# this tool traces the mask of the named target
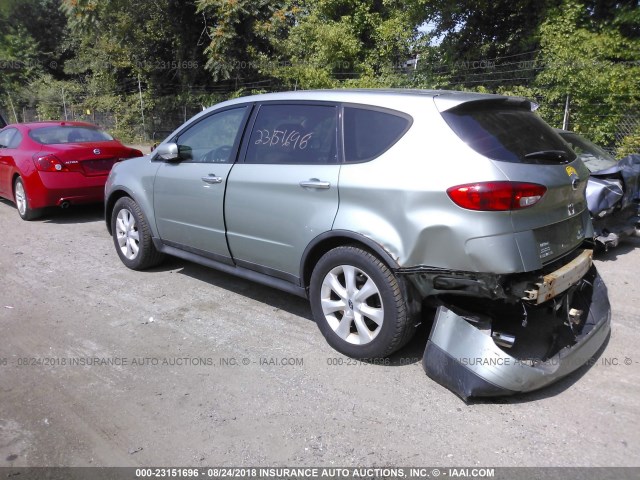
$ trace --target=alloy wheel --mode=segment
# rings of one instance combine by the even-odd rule
[[[127,259],[132,260],[136,258],[139,252],[139,246],[140,238],[134,215],[129,210],[123,209],[118,212],[116,223],[116,233],[119,247],[122,253]]]
[[[22,182],[18,180],[15,184],[15,202],[18,210],[21,216],[25,216],[27,209],[27,200],[25,191]]]
[[[374,281],[363,271],[356,267],[349,265],[339,265],[328,272],[322,283],[321,292],[321,305],[323,313],[329,325],[338,336],[350,344],[361,345],[371,342],[380,332],[384,318],[384,309],[380,292]]]

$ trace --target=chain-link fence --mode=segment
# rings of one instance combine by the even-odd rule
[[[637,134],[640,130],[640,115],[626,114],[623,118],[618,125],[618,129],[616,133],[616,140],[618,143],[621,142],[624,137],[631,135]]]
[[[597,144],[610,153],[615,156],[619,156],[619,148],[627,137],[640,135],[640,113],[633,111],[623,113],[627,105],[620,105],[620,114],[585,113],[576,108],[565,111],[565,106],[556,105],[546,109],[545,120],[556,128],[565,128],[564,121],[566,118],[568,125],[567,129],[571,131],[578,131],[583,136]],[[611,125],[614,133],[613,138],[606,144],[599,141],[599,133],[596,128],[603,124]],[[576,125],[577,119],[580,119],[580,123]]]
[[[123,128],[127,129],[124,135],[127,141],[136,140],[153,143],[161,141],[176,128],[201,111],[204,107],[200,105],[185,105],[181,108],[167,109],[155,109],[144,112],[144,118],[141,110],[138,122],[131,125],[130,118],[125,127],[121,123],[119,115],[113,112],[106,112],[67,108],[66,115],[62,113],[58,118],[43,118],[35,108],[25,108],[18,112],[7,112],[4,116],[8,123],[15,123],[17,115],[17,122],[35,122],[51,120],[79,121],[93,123],[110,132],[122,132]]]

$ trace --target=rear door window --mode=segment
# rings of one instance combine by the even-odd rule
[[[337,147],[337,110],[335,106],[304,104],[268,104],[260,106],[249,140],[245,163],[270,164],[338,164]]]
[[[412,123],[411,119],[399,113],[354,107],[344,107],[344,137],[345,161],[349,163],[366,162],[379,156],[393,146],[406,132]]]
[[[478,106],[463,104],[462,106],[441,113],[445,120],[458,136],[474,150],[490,159],[508,162],[523,163],[542,163],[547,164],[571,162],[576,158],[575,154],[553,129],[536,114],[528,109],[499,106],[492,107],[488,105]]]

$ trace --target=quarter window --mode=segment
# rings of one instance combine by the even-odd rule
[[[403,116],[381,111],[360,108],[346,107],[344,111],[344,130],[345,160],[352,163],[368,161],[377,157],[394,145],[404,134],[411,125],[411,120]]]
[[[337,153],[337,108],[332,106],[308,105],[264,105],[260,107],[250,138],[245,163],[274,164],[334,164],[338,162]]]
[[[22,140],[22,136],[17,129],[13,128],[9,128],[0,132],[0,148],[9,148],[13,149],[18,147]]]

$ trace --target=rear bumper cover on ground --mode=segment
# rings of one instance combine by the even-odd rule
[[[438,308],[424,354],[422,363],[427,375],[463,398],[507,395],[534,390],[549,385],[581,367],[597,353],[609,335],[611,313],[606,286],[593,267],[593,272],[588,281],[588,293],[578,298],[579,307],[586,309],[586,321],[574,344],[563,348],[549,359],[526,359],[513,357],[496,344],[490,335],[470,323],[445,306]]]

